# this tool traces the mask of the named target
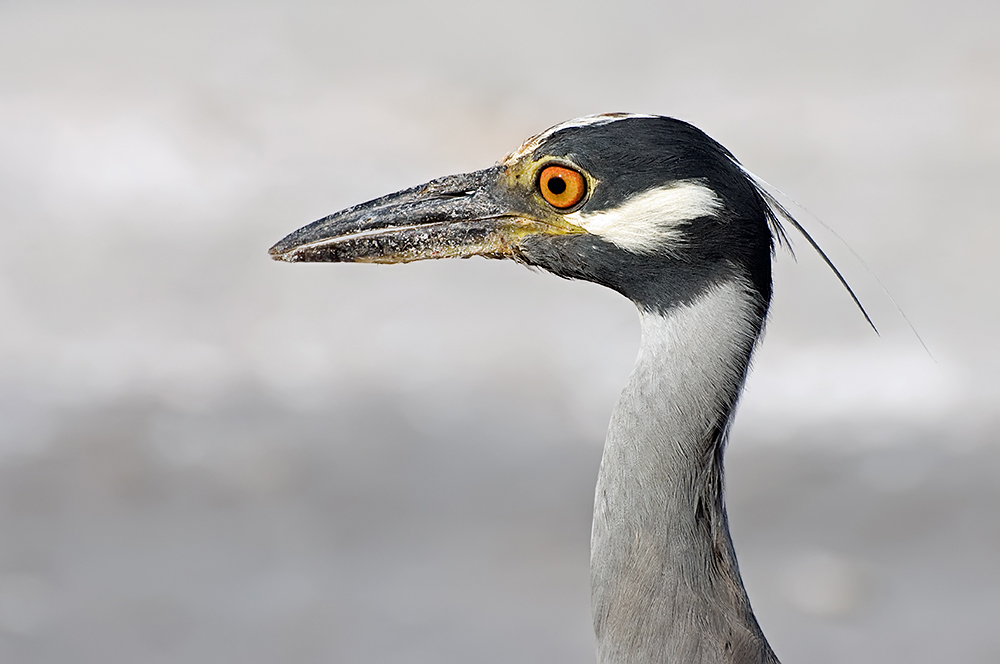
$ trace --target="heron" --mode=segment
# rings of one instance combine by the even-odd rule
[[[726,148],[689,123],[669,117],[616,113],[583,117],[560,124],[533,136],[491,168],[441,178],[340,211],[294,231],[269,250],[278,261],[398,263],[427,259],[481,257],[512,260],[565,278],[591,281],[619,292],[636,304],[641,324],[641,343],[636,364],[612,413],[598,475],[591,538],[591,603],[598,661],[602,664],[773,664],[778,662],[752,611],[730,534],[723,492],[723,456],[734,412],[765,324],[772,295],[771,264],[776,245],[785,242],[782,217],[806,233],[761,183]],[[807,238],[836,273],[836,269],[807,234]]]

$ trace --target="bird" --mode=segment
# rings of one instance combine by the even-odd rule
[[[511,260],[568,279],[589,281],[616,290],[638,308],[642,340],[636,363],[611,415],[596,486],[591,541],[591,605],[599,664],[775,664],[779,661],[760,628],[744,587],[730,533],[724,498],[723,456],[734,415],[755,348],[759,345],[772,297],[772,260],[777,246],[787,242],[781,220],[789,220],[817,249],[861,307],[845,280],[804,230],[732,153],[696,127],[675,117],[611,112],[565,121],[532,137],[492,167],[470,173],[447,176],[343,210],[292,232],[269,249],[277,261],[399,263],[426,259],[482,257]]]

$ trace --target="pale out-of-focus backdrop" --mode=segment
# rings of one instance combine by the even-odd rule
[[[209,2],[4,2],[0,12],[0,662],[92,662],[592,662],[587,569],[591,497],[606,421],[638,347],[637,322],[630,303],[599,288],[482,259],[397,266],[275,264],[265,250],[289,231],[343,207],[441,175],[489,166],[527,136],[570,117],[609,110],[660,113],[690,120],[726,145],[751,169],[809,209],[799,214],[855,285],[883,332],[876,337],[804,241],[777,259],[774,314],[729,447],[729,503],[736,544],[755,609],[779,656],[786,662],[1000,661],[1000,382],[997,191],[1000,180],[1000,4],[991,1],[703,2]],[[881,280],[927,343],[931,358],[858,259],[816,219],[835,229]]]

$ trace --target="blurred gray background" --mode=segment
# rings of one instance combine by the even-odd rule
[[[746,583],[764,629],[783,662],[1000,662],[1000,383],[997,192],[1000,179],[1000,2],[606,2],[208,2],[0,2],[0,662],[522,662],[593,662],[587,567],[591,501],[606,421],[638,348],[638,327],[632,306],[612,292],[484,259],[396,266],[275,264],[265,250],[289,231],[343,207],[438,176],[489,166],[531,134],[570,117],[611,110],[658,113],[690,120],[727,146],[752,170],[805,206],[797,214],[843,269],[881,326],[877,337],[804,242],[777,257],[774,313],[732,437],[728,460],[730,517]],[[817,218],[836,230],[881,280],[927,343],[929,355],[862,264]]]

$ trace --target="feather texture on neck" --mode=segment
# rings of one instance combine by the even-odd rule
[[[766,305],[745,280],[733,278],[711,285],[689,303],[677,305],[665,313],[642,312],[642,343],[635,369],[616,406],[604,451],[597,488],[592,539],[592,601],[600,664],[700,664],[777,662],[753,615],[739,573],[729,533],[722,492],[722,455],[729,423],[763,322]]]

